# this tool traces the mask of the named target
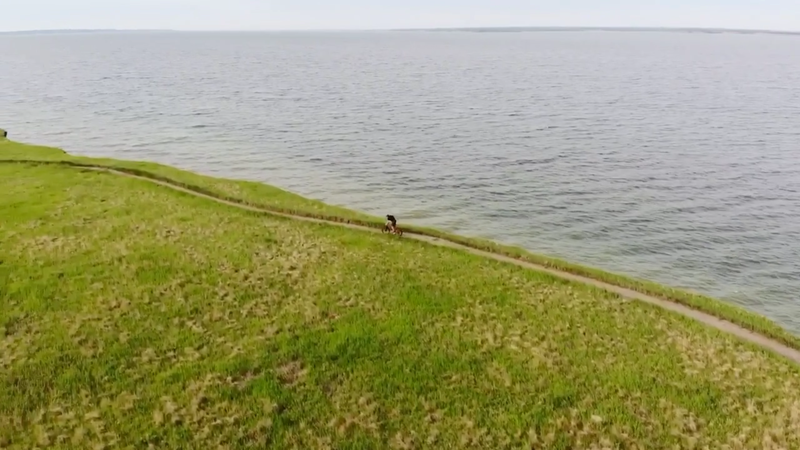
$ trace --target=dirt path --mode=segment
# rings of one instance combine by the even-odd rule
[[[781,343],[730,322],[680,304],[668,301],[600,281],[501,255],[469,247],[442,239],[412,233],[407,231],[403,238],[413,239],[435,245],[457,249],[481,256],[542,272],[561,278],[593,286],[616,294],[624,298],[637,300],[658,306],[696,320],[702,323],[728,333],[772,351],[800,364],[800,352]],[[380,230],[358,225],[312,218],[277,212],[222,199],[195,191],[167,182],[106,168],[84,166],[83,168],[137,179],[160,185],[181,192],[238,208],[258,212],[304,221],[328,224],[366,231],[379,232]]]

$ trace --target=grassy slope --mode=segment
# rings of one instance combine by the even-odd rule
[[[27,145],[0,139],[0,160],[32,160],[56,162],[67,162],[106,166],[129,171],[142,175],[170,180],[191,188],[220,197],[279,211],[339,221],[347,221],[377,227],[382,226],[382,219],[343,208],[336,207],[302,197],[265,184],[209,177],[154,163],[82,157],[75,157],[55,148]],[[730,304],[698,294],[671,288],[654,283],[611,273],[528,252],[520,248],[501,245],[488,241],[452,235],[437,230],[415,227],[407,227],[412,231],[443,238],[473,247],[498,253],[569,272],[589,277],[690,306],[725,319],[782,342],[796,349],[800,349],[800,337],[793,335],[767,318]]]
[[[800,375],[788,362],[693,322],[637,302],[624,302],[606,293],[458,251],[330,226],[302,223],[240,211],[136,180],[57,166],[0,165],[0,256],[0,286],[6,286],[0,297],[0,445],[27,448],[34,442],[88,449],[93,445],[215,448],[218,443],[235,449],[266,442],[273,448],[519,448],[530,440],[548,448],[586,448],[606,441],[625,447],[743,442],[750,449],[768,436],[787,447],[800,445],[796,417],[800,396]]]
[[[80,449],[103,443],[109,447],[201,448],[263,446],[274,448],[527,448],[568,448],[700,446],[762,447],[768,440],[789,449],[800,446],[800,372],[788,362],[695,322],[637,302],[625,302],[605,292],[461,252],[392,237],[250,213],[132,179],[60,166],[0,164],[0,415],[0,447],[30,448],[34,443]]]

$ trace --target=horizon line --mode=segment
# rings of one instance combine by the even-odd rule
[[[683,32],[692,31],[715,32],[756,33],[791,35],[800,35],[800,31],[772,29],[712,27],[648,26],[467,26],[463,27],[421,27],[399,28],[345,28],[273,29],[173,29],[151,28],[71,28],[33,29],[0,31],[0,35],[5,34],[63,33],[133,32],[205,33],[239,33],[310,32],[374,32],[385,31],[398,32],[431,31],[498,32],[555,31],[660,31]]]

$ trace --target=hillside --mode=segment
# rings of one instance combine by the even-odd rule
[[[58,164],[11,163],[7,160],[89,161],[56,150],[2,141],[0,149],[0,299],[0,447],[119,448],[439,448],[639,448],[667,447],[792,448],[800,447],[800,379],[796,365],[766,350],[683,316],[597,288],[456,249],[336,225],[303,221],[239,208],[123,174]],[[153,164],[94,159],[91,163],[138,171],[218,196],[292,212],[369,224],[375,218],[315,202],[261,184],[212,179]],[[703,299],[705,309],[726,312],[732,320],[792,345],[793,338],[768,320]]]

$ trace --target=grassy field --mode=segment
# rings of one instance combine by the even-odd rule
[[[247,212],[138,180],[84,169],[56,165],[0,164],[0,448],[294,448],[298,449],[551,448],[800,448],[800,371],[782,359],[689,320],[637,302],[626,302],[608,293],[481,257],[412,240]],[[335,214],[337,210],[269,187],[217,181],[183,172],[184,180],[234,194],[263,192],[259,201]]]
[[[241,203],[293,214],[376,227],[382,226],[383,219],[305,198],[271,186],[259,183],[209,177],[154,163],[74,156],[56,148],[23,144],[0,139],[0,161],[33,161],[91,165],[109,167],[152,178],[168,180],[194,190]],[[793,335],[765,317],[751,313],[743,308],[695,293],[667,287],[651,282],[623,276],[541,255],[533,254],[522,249],[487,241],[448,234],[437,230],[403,225],[407,229],[422,234],[438,237],[475,248],[509,256],[545,266],[585,276],[693,307],[770,337],[796,349],[800,349],[800,337]]]

